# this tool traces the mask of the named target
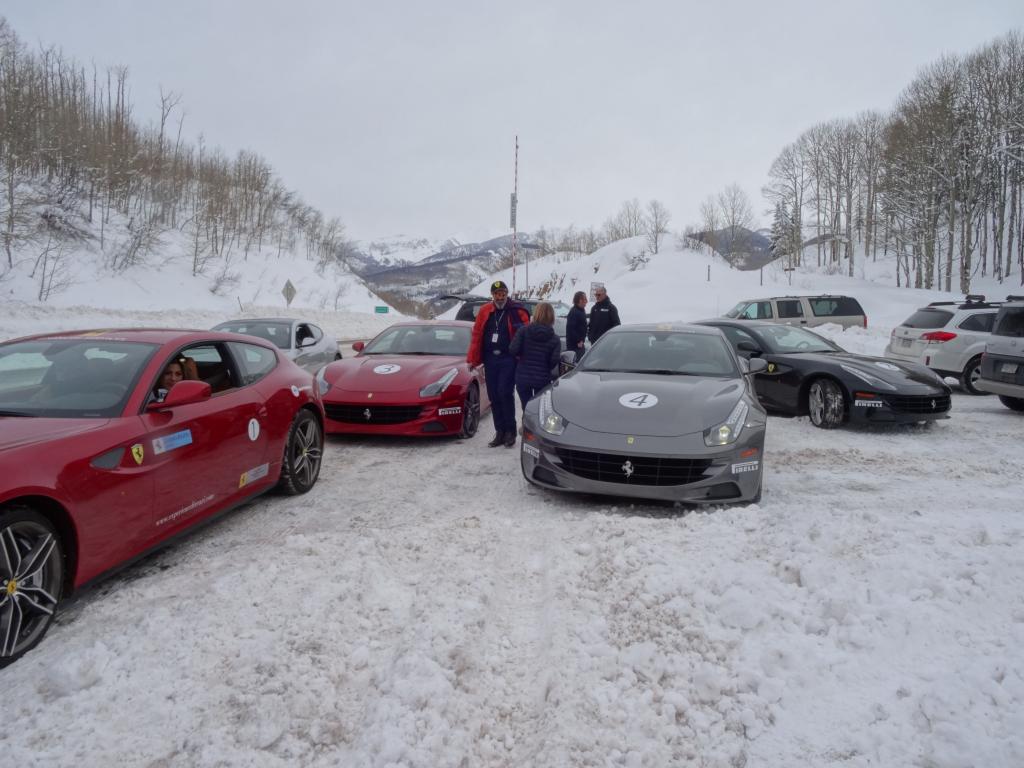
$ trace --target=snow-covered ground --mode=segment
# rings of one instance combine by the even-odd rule
[[[765,493],[761,505],[700,511],[541,491],[522,480],[517,451],[487,448],[488,428],[469,441],[331,439],[318,486],[301,498],[264,497],[96,586],[67,607],[40,647],[0,673],[9,708],[0,725],[2,765],[545,767],[600,766],[1009,768],[1024,765],[1024,526],[1021,516],[1024,418],[993,399],[955,393],[952,419],[921,428],[820,431],[804,419],[770,419],[765,450]],[[581,259],[576,280],[604,279],[625,320],[684,319],[715,314],[743,298],[790,292],[784,282],[733,271],[698,254],[667,252],[634,273],[607,248],[598,269]],[[0,338],[62,327],[213,324],[220,312],[189,305],[163,313],[6,303],[0,307]],[[855,294],[869,313],[869,329],[823,329],[850,350],[880,354],[892,326],[933,295],[807,272],[796,275],[792,290]],[[352,313],[348,324],[368,332],[384,318]]]

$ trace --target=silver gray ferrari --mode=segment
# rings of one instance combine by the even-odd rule
[[[739,359],[719,329],[683,324],[621,325],[604,334],[573,368],[527,404],[523,419],[520,462],[527,481],[549,489],[701,504],[758,502],[761,498],[766,414],[755,395],[751,376],[767,366],[761,359]],[[562,360],[567,365],[573,353],[565,352]]]

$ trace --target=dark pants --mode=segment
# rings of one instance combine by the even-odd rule
[[[499,433],[516,433],[517,429],[515,410],[515,381],[516,359],[509,354],[485,359],[485,381],[495,430]]]
[[[541,392],[549,383],[539,384],[532,384],[525,382],[516,381],[516,390],[519,396],[523,411],[525,411],[527,403]]]

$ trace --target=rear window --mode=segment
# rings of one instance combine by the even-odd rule
[[[813,314],[819,317],[842,316],[862,316],[865,312],[854,298],[841,296],[833,297],[812,297],[808,298]]]
[[[953,313],[939,309],[929,308],[924,308],[918,310],[900,325],[906,327],[924,329],[934,329],[943,328],[953,318]]]
[[[1000,310],[997,315],[993,330],[993,335],[1019,337],[1024,336],[1024,307],[1008,307]]]

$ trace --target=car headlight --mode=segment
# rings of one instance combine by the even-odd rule
[[[453,367],[448,371],[438,380],[423,387],[418,394],[422,397],[433,397],[442,394],[454,380],[458,374],[458,369]]]
[[[743,429],[749,409],[745,401],[741,399],[725,421],[718,425],[706,430],[703,435],[706,446],[719,446],[731,444],[737,440]]]
[[[897,388],[880,378],[858,368],[841,363],[841,368],[845,371],[874,387],[891,391],[895,391]]]
[[[316,373],[315,378],[318,390],[321,396],[327,393],[331,387],[330,383],[326,380],[325,376],[326,366],[322,366]]]
[[[564,432],[567,422],[553,408],[551,391],[547,390],[541,395],[539,405],[539,416],[541,428],[547,433],[555,435],[560,435]]]

